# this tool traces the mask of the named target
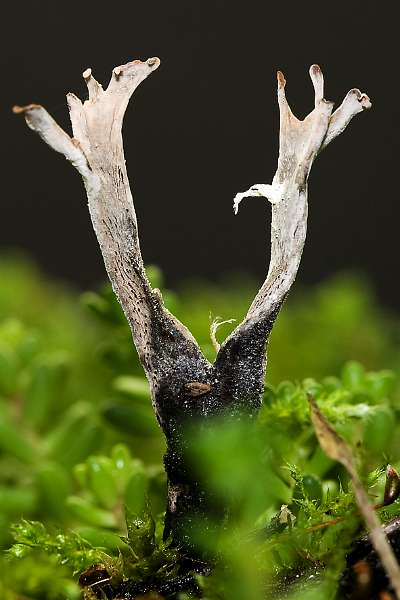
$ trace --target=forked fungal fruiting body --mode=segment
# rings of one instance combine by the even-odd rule
[[[324,99],[323,75],[317,64],[311,67],[310,74],[314,88],[315,108],[302,122],[292,114],[285,95],[286,82],[282,73],[278,71],[278,100],[280,112],[280,131],[278,169],[271,184],[259,184],[234,199],[236,210],[243,196],[265,196],[272,203],[271,259],[267,277],[243,320],[219,348],[213,365],[205,358],[193,336],[163,305],[161,294],[152,289],[146,276],[140,249],[136,216],[125,164],[121,131],[124,114],[130,97],[138,85],[160,65],[158,57],[143,62],[135,61],[114,68],[108,87],[104,89],[94,78],[90,68],[83,73],[90,97],[83,104],[73,93],[67,96],[74,138],[63,131],[43,107],[34,104],[13,110],[23,114],[28,125],[52,148],[66,157],[82,176],[87,193],[90,213],[110,281],[127,318],[140,359],[150,384],[154,409],[167,441],[165,464],[169,485],[165,535],[171,535],[187,558],[199,558],[191,533],[192,514],[197,515],[207,526],[213,498],[194,481],[187,459],[188,440],[185,431],[186,423],[198,420],[206,425],[208,420],[220,414],[254,418],[260,406],[266,367],[266,345],[275,320],[296,276],[306,236],[307,214],[307,183],[312,164],[321,150],[345,129],[353,116],[371,106],[368,97],[357,90],[350,90],[339,109],[332,113],[333,104]]]

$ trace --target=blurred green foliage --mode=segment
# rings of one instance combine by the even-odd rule
[[[78,574],[95,563],[102,563],[116,584],[128,577],[136,582],[150,576],[167,580],[177,575],[176,552],[161,538],[167,486],[162,465],[164,441],[153,414],[148,387],[133,346],[130,331],[108,285],[82,295],[47,281],[27,260],[3,259],[0,263],[0,543],[5,552],[0,561],[0,597],[6,600],[79,598]],[[199,523],[199,544],[221,557],[211,576],[198,578],[206,599],[253,600],[286,593],[295,598],[333,598],[348,548],[362,528],[344,470],[325,456],[318,446],[310,421],[307,393],[314,395],[322,411],[352,446],[371,495],[377,502],[383,497],[385,463],[400,466],[400,421],[399,416],[400,328],[398,319],[379,310],[373,294],[364,280],[344,274],[311,289],[297,289],[282,310],[269,344],[268,372],[264,401],[257,423],[217,423],[205,433],[193,432],[192,465],[203,485],[231,507],[230,517],[218,539],[204,533]],[[241,320],[256,291],[255,283],[236,277],[214,285],[197,282],[187,283],[176,294],[166,289],[159,269],[149,266],[148,273],[154,286],[161,288],[166,306],[191,329],[210,361],[216,356],[209,337],[210,316]],[[381,511],[383,520],[398,512],[397,503]],[[226,324],[217,331],[220,341],[235,326]],[[334,525],[323,524],[344,517]]]

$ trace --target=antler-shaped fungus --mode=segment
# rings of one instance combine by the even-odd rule
[[[189,331],[166,310],[159,291],[152,290],[145,273],[140,250],[136,217],[125,164],[121,129],[124,115],[130,97],[138,85],[160,65],[159,58],[150,58],[146,62],[136,61],[115,68],[106,91],[94,78],[89,68],[83,73],[90,97],[83,104],[73,93],[67,96],[74,137],[70,138],[41,106],[14,107],[14,112],[24,114],[27,123],[50,147],[64,155],[83,177],[91,216],[109,278],[130,325],[137,350],[150,384],[154,408],[167,440],[165,466],[168,478],[168,500],[165,535],[171,534],[186,555],[196,559],[197,552],[191,536],[192,517],[194,512],[207,523],[213,500],[193,478],[186,454],[188,442],[184,426],[192,419],[204,420],[219,414],[256,414],[261,402],[266,366],[266,345],[277,314],[293,283],[298,269],[306,234],[307,212],[307,182],[312,164],[321,150],[346,128],[352,117],[371,105],[367,96],[355,89],[350,91],[340,107],[332,114],[333,104],[324,99],[322,72],[316,64],[309,70],[315,91],[315,108],[302,122],[293,115],[286,100],[284,75],[278,71],[278,99],[280,111],[280,138],[278,168],[271,185],[260,184],[235,197],[235,211],[244,196],[264,196],[272,203],[271,260],[267,277],[243,321],[222,345],[213,366],[206,360]]]

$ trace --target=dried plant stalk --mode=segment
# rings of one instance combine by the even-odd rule
[[[346,469],[350,476],[356,501],[360,511],[370,532],[370,538],[373,545],[382,562],[387,575],[398,599],[400,598],[400,567],[385,534],[381,524],[372,504],[371,504],[358,475],[353,455],[351,450],[344,440],[340,437],[320,411],[317,404],[313,398],[310,398],[311,417],[317,437],[322,448],[327,455],[333,460],[340,462]]]

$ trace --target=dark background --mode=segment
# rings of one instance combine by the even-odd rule
[[[374,109],[355,118],[348,130],[323,153],[314,166],[309,187],[310,212],[308,237],[299,278],[305,283],[318,281],[338,269],[351,268],[367,272],[384,302],[400,309],[400,288],[398,282],[400,201],[397,188],[400,168],[398,69],[399,46],[398,15],[394,13],[396,3],[348,2],[342,4],[251,1],[236,3],[219,0],[211,1],[52,2],[44,1],[2,5],[3,26],[1,55],[2,89],[2,175],[0,248],[23,248],[50,274],[89,287],[106,276],[89,219],[84,192],[79,176],[60,156],[53,153],[10,112],[12,104],[43,103],[63,127],[69,129],[65,95],[69,90],[86,97],[81,72],[90,65],[97,80],[106,85],[113,67],[135,58],[161,57],[161,68],[137,89],[127,113],[124,133],[127,162],[137,210],[144,261],[161,265],[171,286],[191,275],[214,279],[226,272],[241,270],[263,280],[269,256],[269,207],[260,198],[245,201],[237,217],[232,212],[233,195],[255,183],[271,181],[276,168],[278,135],[275,70],[280,67],[287,77],[287,96],[296,115],[302,117],[313,108],[313,95],[307,67],[317,61],[325,71],[326,97],[339,104],[350,87],[358,87],[369,94]]]

